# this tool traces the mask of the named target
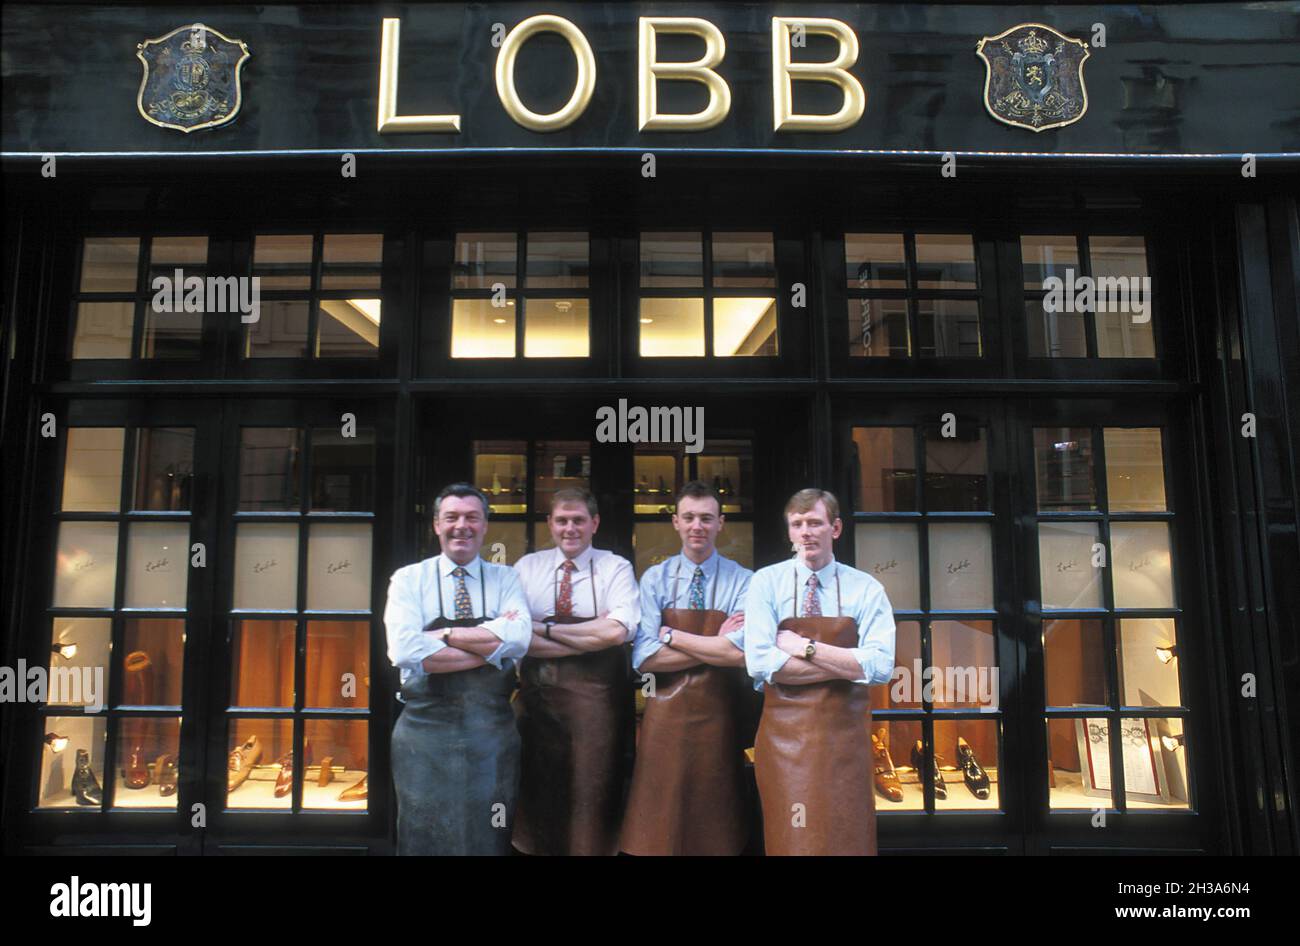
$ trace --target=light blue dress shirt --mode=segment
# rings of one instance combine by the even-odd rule
[[[853,682],[864,684],[884,684],[892,678],[895,662],[895,626],[892,609],[881,583],[866,573],[833,560],[818,572],[818,596],[823,616],[840,616],[837,606],[837,579],[839,584],[838,595],[843,607],[842,616],[852,617],[858,626],[858,647],[850,649],[863,670],[863,677]],[[761,569],[754,574],[744,603],[746,667],[758,690],[771,681],[772,675],[783,667],[790,656],[776,646],[778,626],[787,617],[804,616],[803,600],[812,571],[797,557]]]
[[[391,578],[384,616],[390,661],[401,670],[401,681],[403,685],[411,678],[425,674],[421,661],[448,646],[424,628],[440,616],[455,618],[455,562],[442,554],[396,570]],[[481,625],[501,639],[501,643],[486,660],[499,669],[507,669],[526,653],[531,640],[531,620],[526,599],[517,575],[509,566],[487,563],[477,557],[466,566],[465,582],[475,617],[483,618]],[[439,610],[439,582],[441,586],[441,614]]]
[[[658,636],[662,625],[661,614],[665,608],[688,608],[689,590],[697,565],[680,553],[647,569],[640,581],[641,618],[633,646],[632,665],[638,671],[643,662],[662,648],[663,643]],[[706,608],[718,610],[730,615],[740,611],[753,573],[737,563],[722,556],[715,550],[711,557],[699,566],[704,572],[704,598]],[[743,651],[745,632],[743,627],[724,636]]]

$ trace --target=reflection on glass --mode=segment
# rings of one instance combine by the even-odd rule
[[[1104,428],[1104,437],[1108,506],[1111,512],[1144,511],[1163,511],[1167,509],[1165,491],[1161,428]]]
[[[575,487],[590,488],[590,444],[585,441],[539,441],[534,444],[533,470],[534,480],[534,511],[544,518],[551,510],[551,496],[556,490]],[[549,530],[543,529],[542,534],[546,542],[550,541]]]
[[[1100,569],[1094,566],[1094,546],[1098,541],[1097,523],[1039,522],[1038,529],[1042,607],[1054,609],[1102,608]]]
[[[641,233],[640,240],[640,286],[645,287],[703,287],[703,246],[701,233],[697,232]]]
[[[675,451],[639,444],[635,449],[634,462],[634,513],[639,514],[664,514],[673,512],[676,495],[682,484],[679,475],[681,456]]]
[[[715,298],[714,303],[714,354],[719,357],[740,356],[773,356],[777,354],[777,317],[775,300],[771,298]]]
[[[37,722],[43,731],[38,747],[41,757],[40,775],[37,790],[37,806],[41,808],[95,810],[102,808],[105,781],[104,762],[107,722],[104,716],[41,716]]]
[[[137,283],[140,240],[134,237],[93,237],[83,240],[80,287],[81,293],[100,292],[133,293],[136,289]]]
[[[74,705],[85,706],[107,703],[107,669],[110,658],[111,623],[109,618],[73,618],[57,616],[51,619],[51,648],[49,662],[52,683],[61,672],[69,685],[65,687],[50,687],[47,693],[47,703],[51,705]],[[103,668],[103,686],[97,689],[93,684],[95,668]],[[80,685],[86,678],[84,670],[90,669],[93,693]],[[66,670],[73,670],[72,674],[66,674]]]
[[[185,622],[183,618],[133,618],[124,622],[123,690],[119,704],[143,706],[180,706],[182,698],[183,650],[185,635]]]
[[[1182,718],[1126,719],[1135,741],[1140,724],[1148,749],[1145,756],[1136,751],[1124,755],[1126,796],[1126,804],[1133,809],[1186,809],[1190,808],[1187,766],[1187,742]],[[1153,797],[1143,793],[1154,784],[1161,790]]]
[[[370,608],[371,547],[371,528],[370,524],[314,523],[310,526],[307,562],[307,609],[315,611],[364,611]]]
[[[61,509],[66,512],[118,512],[121,502],[121,486],[124,434],[124,428],[103,428],[69,427],[67,431],[67,441]]]
[[[306,756],[302,777],[302,805],[303,809],[365,812],[368,807],[367,775],[368,765],[368,724],[365,720],[311,719],[304,722],[304,752]]]
[[[1044,666],[1047,705],[1065,707],[1083,704],[1104,706],[1110,703],[1105,671],[1105,653],[1103,648],[1102,625],[1099,620],[1045,620],[1043,627]]]
[[[555,299],[529,298],[525,304],[524,357],[587,357],[589,353],[589,302],[584,299]]]
[[[1041,298],[1030,298],[1025,301],[1029,357],[1074,358],[1087,357],[1087,329],[1085,316],[1078,312],[1047,312]]]
[[[850,298],[847,302],[848,310],[849,354],[854,357],[907,357],[911,354],[906,302],[902,299]]]
[[[141,342],[143,358],[164,359],[194,359],[200,357],[200,342],[203,316],[201,312],[173,311],[157,311],[152,303],[143,307],[144,320]]]
[[[338,427],[311,429],[311,484],[310,507],[311,511],[374,511],[374,493],[375,434],[373,428],[356,429],[354,436],[344,437]]]
[[[1097,506],[1091,431],[1085,427],[1070,428],[1034,428],[1034,440],[1038,509],[1044,511],[1095,510]]]
[[[982,353],[980,327],[979,304],[977,300],[934,299],[922,299],[917,302],[918,314],[918,348],[920,357],[980,357]]]
[[[712,241],[713,265],[713,284],[718,287],[776,287],[773,237],[771,233],[748,232],[744,233],[715,233]]]
[[[155,717],[146,719],[123,719],[119,727],[117,751],[117,774],[114,797],[114,808],[149,809],[175,809],[178,801],[181,717]]]
[[[191,271],[206,270],[208,251],[208,236],[156,236],[151,240],[150,253],[150,265],[151,271],[165,270],[169,268],[182,267],[188,276]],[[174,275],[168,271],[166,275]]]
[[[698,298],[673,299],[643,298],[640,302],[639,320],[640,324],[639,354],[643,357],[702,357],[705,353],[703,300]]]
[[[245,357],[297,358],[306,356],[308,350],[309,306],[306,300],[261,300],[258,321],[247,326],[246,335]]]
[[[300,482],[299,465],[302,449],[302,432],[296,428],[273,428],[243,427],[241,431],[240,458],[240,495],[239,510],[244,511],[297,511],[300,506]]]
[[[227,732],[227,809],[290,809],[292,802],[291,791],[277,792],[277,784],[284,766],[292,764],[292,722],[288,719],[251,719],[235,718],[230,720]]]
[[[704,443],[704,450],[696,459],[697,478],[711,485],[718,493],[722,501],[723,514],[751,511],[752,505],[753,466],[751,443],[743,440],[711,440]]]
[[[1097,350],[1100,357],[1154,358],[1154,320],[1144,238],[1140,236],[1092,236],[1088,242],[1092,271],[1097,287]]]
[[[117,557],[118,525],[112,522],[64,522],[59,524],[53,603],[54,607],[112,608],[114,601]]]
[[[917,287],[923,289],[941,289],[958,290],[975,289],[977,282],[973,240],[969,234],[916,234]]]
[[[294,620],[245,620],[235,622],[232,643],[231,707],[290,707],[294,705],[295,625]]]
[[[1174,618],[1124,618],[1117,623],[1120,653],[1120,683],[1124,704],[1130,706],[1180,706],[1182,702],[1179,683],[1177,638]]]
[[[906,289],[906,271],[903,234],[874,233],[860,234],[845,234],[845,249],[848,286],[852,288],[877,288]]]
[[[127,572],[124,593],[124,607],[131,608],[169,610],[182,610],[186,607],[189,564],[189,522],[135,522],[128,525]]]
[[[855,527],[856,567],[880,581],[894,610],[918,610],[920,606],[918,533],[916,525],[905,523],[888,523],[868,524],[859,522]]]
[[[935,810],[997,810],[1000,806],[998,723],[993,720],[936,720],[934,726],[934,744],[940,773],[945,783],[945,797],[935,796]]]
[[[475,288],[488,290],[498,283],[510,288],[516,287],[517,237],[512,233],[457,233],[455,243],[455,258],[453,266],[453,289]]]
[[[1025,235],[1020,238],[1022,264],[1024,276],[1024,289],[1029,290],[1041,289],[1044,280],[1051,275],[1067,282],[1066,268],[1072,268],[1077,276],[1080,272],[1077,239],[1072,235],[1053,236]]]
[[[1169,527],[1167,523],[1127,522],[1114,522],[1111,526],[1111,537],[1113,564],[1114,602],[1116,608],[1171,608],[1175,606],[1173,587]]]
[[[929,527],[930,591],[932,610],[980,610],[993,608],[993,587],[991,526],[981,523],[931,523]]]
[[[369,690],[370,668],[369,661],[370,621],[313,620],[306,624],[307,642],[304,706],[315,708],[337,708],[366,709],[370,704]]]
[[[1108,727],[1106,719],[1054,719],[1046,720],[1049,752],[1047,767],[1050,809],[1091,809],[1114,806],[1109,782]]]
[[[197,358],[200,354],[200,339],[203,316],[201,312],[186,311],[173,302],[171,290],[164,290],[162,294],[174,311],[159,311],[154,301],[161,302],[156,292],[145,307],[142,337],[142,356],[148,358]],[[183,285],[190,277],[202,278],[206,270],[208,247],[207,236],[191,237],[154,237],[150,247],[150,268],[148,283],[150,290],[154,293],[154,279],[159,276],[167,278],[169,284]]]
[[[321,289],[346,289],[379,290],[382,264],[383,239],[382,234],[325,234],[323,243]]]
[[[588,235],[584,232],[568,233],[528,233],[527,238],[527,254],[526,277],[528,288],[584,288],[588,286],[589,259],[589,246]]]
[[[234,568],[234,608],[238,610],[267,611],[293,611],[297,607],[298,541],[298,525],[274,523],[241,523],[237,526]]]
[[[494,514],[526,513],[526,451],[527,445],[525,441],[474,441],[472,447],[474,459],[474,485],[488,496],[490,512]],[[490,523],[489,528],[495,532],[496,523]]]
[[[381,300],[377,298],[352,298],[345,300],[322,299],[319,303],[318,335],[316,345],[316,356],[321,357],[373,357],[378,355],[381,314]]]
[[[184,511],[190,509],[195,435],[193,428],[140,428],[137,433],[133,510],[145,511]]]
[[[997,662],[993,621],[934,621],[931,626],[933,678],[932,701],[936,708],[977,708],[993,711],[999,705]]]
[[[969,424],[959,426],[958,437],[943,437],[941,429],[930,427],[924,429],[926,460],[925,497],[927,511],[980,511],[989,509],[986,429]]]
[[[912,427],[854,427],[852,435],[859,462],[857,510],[865,512],[915,511],[916,507],[916,460]]]
[[[506,300],[504,305],[498,306],[488,299],[454,299],[452,306],[451,358],[511,358],[515,356],[516,308],[514,299]]]
[[[310,289],[313,246],[313,237],[309,234],[299,235],[257,234],[254,241],[253,275],[259,277],[261,291],[273,290]]]
[[[130,358],[134,320],[135,303],[130,301],[80,302],[77,306],[76,329],[73,342],[72,359],[87,359]]]

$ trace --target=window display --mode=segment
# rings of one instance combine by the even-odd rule
[[[115,590],[118,544],[118,524],[114,522],[87,522],[65,521],[58,526],[58,544],[53,601],[54,607],[83,608],[113,608],[115,601]]]
[[[104,747],[108,720],[102,716],[47,716],[40,720],[45,729],[41,745],[41,768],[38,786],[38,808],[101,808],[103,803]]]
[[[68,429],[61,509],[66,512],[118,512],[121,502],[121,481],[125,432],[124,428],[89,428],[73,427]]]
[[[124,594],[124,608],[163,610],[184,610],[186,606],[190,551],[188,523],[136,522],[128,527],[126,584]]]

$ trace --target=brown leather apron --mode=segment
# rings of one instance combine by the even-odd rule
[[[763,814],[765,848],[768,855],[873,855],[877,853],[871,746],[869,687],[847,680],[834,680],[806,685],[768,684],[756,744],[755,770]],[[849,648],[858,646],[857,623],[850,617],[794,617],[783,620],[778,627],[825,644]],[[801,600],[796,576],[795,605],[796,615]],[[836,577],[837,602],[841,605],[838,570]]]
[[[620,844],[622,851],[641,856],[694,855],[735,856],[746,846],[748,821],[743,783],[743,766],[736,700],[736,676],[744,672],[737,668],[701,665],[667,673],[656,672],[655,696],[647,701],[637,744],[636,762]],[[728,614],[720,610],[667,608],[662,611],[661,623],[675,630],[715,637]],[[716,603],[717,578],[712,589]]]
[[[518,720],[522,744],[520,789],[512,843],[522,853],[536,855],[616,855],[627,758],[633,735],[635,705],[626,646],[621,645],[566,658],[526,657],[521,661]],[[568,616],[545,618],[559,624],[583,623],[593,617]],[[594,616],[599,614],[595,592],[594,559],[590,575]]]

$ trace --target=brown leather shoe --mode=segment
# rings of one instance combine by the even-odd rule
[[[176,793],[178,781],[178,769],[173,755],[169,753],[160,756],[155,763],[154,770],[154,781],[159,787],[159,794],[164,797],[170,796]]]
[[[150,775],[145,760],[145,753],[144,746],[137,741],[128,752],[124,768],[124,784],[129,789],[142,789],[148,786],[150,782]]]
[[[230,753],[228,765],[228,792],[235,790],[247,780],[253,766],[260,760],[263,748],[256,735],[251,735],[245,742]]]
[[[879,737],[875,732],[871,734],[875,771],[874,781],[876,790],[884,797],[892,802],[902,802],[903,798],[902,787],[888,750],[884,744],[885,730],[881,728]]]
[[[327,756],[321,762],[317,786],[322,787],[327,785],[331,782],[333,777],[332,768],[333,756]]]
[[[280,798],[288,794],[292,790],[293,774],[293,762],[292,749],[279,758],[277,763],[280,767],[274,790],[274,797]]]
[[[338,797],[339,801],[354,801],[367,799],[368,793],[367,780],[368,776],[363,776],[360,780],[342,791]]]

